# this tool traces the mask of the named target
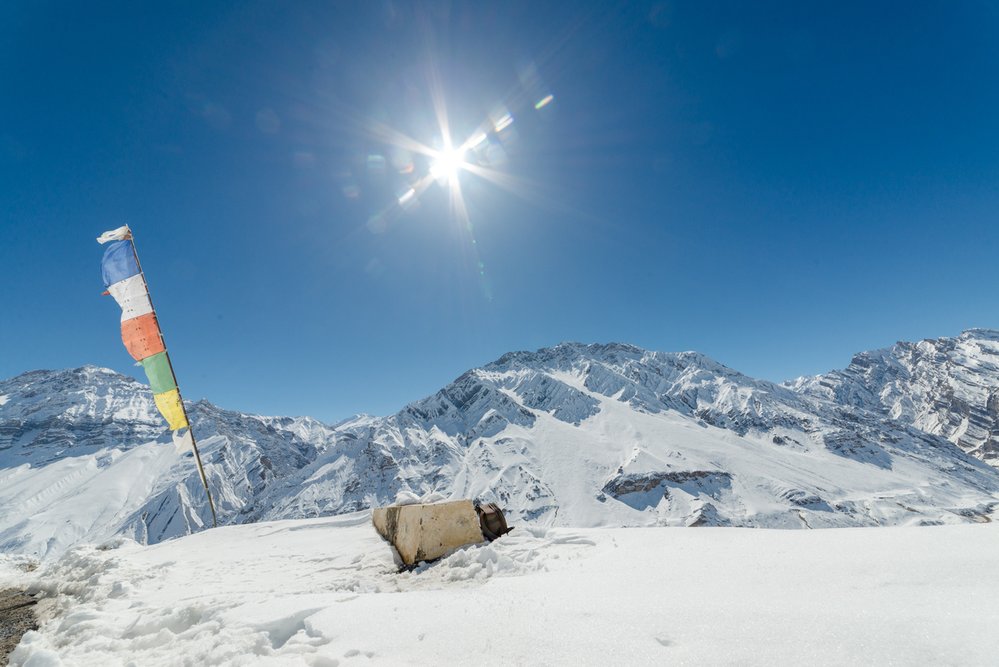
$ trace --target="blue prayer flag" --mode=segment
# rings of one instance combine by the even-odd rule
[[[131,240],[122,240],[111,243],[105,251],[102,261],[102,271],[105,287],[138,274],[139,270]]]

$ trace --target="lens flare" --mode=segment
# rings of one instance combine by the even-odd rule
[[[552,94],[548,94],[539,101],[535,103],[534,107],[536,110],[540,110],[549,104],[554,100],[554,96]]]
[[[434,128],[421,124],[436,135],[436,143],[427,143],[377,118],[358,114],[346,108],[340,112],[379,148],[377,152],[366,151],[360,155],[360,168],[366,167],[369,179],[380,181],[363,192],[366,198],[385,180],[394,181],[399,188],[383,209],[368,220],[367,228],[374,234],[382,234],[399,218],[419,206],[424,195],[436,184],[443,191],[449,206],[449,218],[468,242],[469,266],[477,275],[484,298],[491,301],[492,293],[485,265],[481,258],[464,190],[480,179],[537,204],[560,208],[564,205],[533,180],[515,175],[506,170],[509,161],[508,154],[516,149],[521,122],[529,129],[532,117],[525,109],[540,111],[552,105],[556,97],[543,81],[533,63],[521,77],[521,83],[494,105],[477,126],[463,126],[458,134],[451,125],[440,72],[432,56],[427,63],[425,84],[432,107]],[[342,184],[346,199],[361,199],[362,190],[349,176]]]

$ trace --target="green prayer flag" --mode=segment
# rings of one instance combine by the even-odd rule
[[[164,351],[143,359],[142,364],[154,394],[159,394],[173,390],[177,387],[166,352]]]

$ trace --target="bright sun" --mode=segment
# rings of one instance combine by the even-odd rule
[[[451,181],[457,177],[459,171],[464,165],[464,158],[465,150],[461,148],[457,149],[452,148],[448,148],[436,154],[433,161],[430,166],[430,173],[435,179]]]

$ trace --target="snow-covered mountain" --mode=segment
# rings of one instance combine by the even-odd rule
[[[564,344],[532,352],[515,352],[463,375],[435,394],[382,419],[362,415],[331,427],[308,418],[261,417],[220,409],[203,400],[190,408],[222,524],[339,514],[390,502],[400,493],[474,497],[500,502],[514,522],[529,521],[549,525],[722,525],[796,527],[985,521],[999,504],[999,471],[994,466],[999,445],[999,331],[971,330],[958,337],[911,343],[857,355],[847,369],[779,385],[752,379],[699,354],[651,352],[627,345]],[[145,386],[106,369],[88,367],[65,371],[34,371],[0,383],[0,550],[55,554],[78,540],[98,541],[120,533],[151,543],[196,530],[207,523],[207,510],[192,460],[175,454]]]
[[[177,456],[148,386],[107,369],[89,366],[63,371],[32,371],[0,383],[0,550],[59,552],[81,539],[102,540],[121,532],[151,544],[210,525],[210,516],[191,455]],[[188,405],[214,492],[225,522],[244,522],[258,498],[274,481],[301,469],[334,441],[334,429],[311,418],[263,417],[224,410],[204,401]]]
[[[811,378],[802,378],[788,385],[793,389],[828,402],[853,405],[946,438],[977,458],[999,465],[999,330],[972,329],[955,338],[943,338],[912,343],[900,342],[890,348],[857,354],[847,369]]]

